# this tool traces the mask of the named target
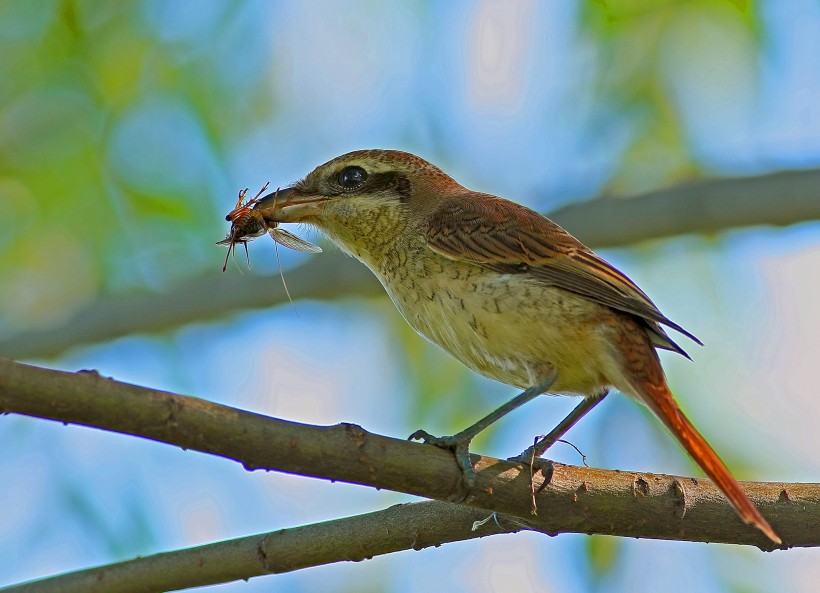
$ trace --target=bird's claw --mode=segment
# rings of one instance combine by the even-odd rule
[[[476,475],[470,458],[469,447],[472,439],[455,435],[439,437],[434,436],[423,430],[418,430],[408,437],[408,440],[420,440],[425,444],[433,445],[440,448],[452,450],[462,475],[463,492],[460,496],[460,500],[454,502],[462,502],[469,493],[475,483]]]
[[[458,439],[454,436],[449,436],[437,437],[432,435],[426,431],[421,429],[416,431],[408,437],[408,440],[420,440],[425,444],[434,445],[441,448],[451,449],[455,449],[458,443]]]

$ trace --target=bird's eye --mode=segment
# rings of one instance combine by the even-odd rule
[[[367,177],[367,172],[362,168],[358,166],[350,166],[343,169],[338,176],[338,182],[341,187],[347,189],[352,189],[357,187],[365,181]]]

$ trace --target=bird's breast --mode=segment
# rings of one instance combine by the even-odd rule
[[[608,308],[558,288],[548,286],[520,275],[500,274],[470,263],[450,260],[429,251],[420,250],[410,257],[396,258],[371,267],[408,323],[419,333],[446,350],[468,367],[486,376],[514,386],[525,388],[542,379],[550,364],[558,369],[558,379],[550,392],[563,393],[592,394],[616,382],[618,364],[612,346],[608,318],[613,312]]]

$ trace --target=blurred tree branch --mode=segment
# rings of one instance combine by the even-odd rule
[[[709,481],[691,478],[570,466],[539,460],[535,462],[533,479],[540,514],[531,515],[530,471],[527,465],[473,454],[478,480],[463,504],[470,512],[430,506],[408,511],[414,520],[399,537],[386,527],[403,511],[383,510],[384,529],[363,552],[359,539],[348,537],[346,544],[333,540],[318,553],[313,538],[308,545],[266,541],[275,536],[255,536],[206,546],[216,563],[191,576],[190,586],[207,584],[201,577],[206,573],[228,580],[331,562],[469,538],[463,524],[452,532],[436,530],[443,514],[468,521],[494,511],[502,514],[502,527],[489,527],[490,534],[527,528],[549,534],[569,532],[752,545],[769,550],[774,548],[759,532],[742,524],[731,507]],[[236,460],[249,469],[267,469],[376,487],[444,501],[460,497],[460,473],[450,453],[441,449],[373,434],[351,424],[321,427],[288,422],[189,397],[118,382],[91,371],[67,373],[0,359],[0,411],[89,426],[141,437]],[[820,546],[820,524],[812,520],[820,511],[820,484],[772,483],[746,483],[746,490],[790,548]],[[133,570],[164,573],[173,554],[179,554],[177,568],[189,566],[205,547],[155,556],[112,571],[134,580]],[[291,547],[281,565],[269,560],[269,550],[259,545],[304,545],[303,557]],[[289,529],[288,537],[304,542],[302,529],[339,534],[337,523]],[[363,516],[340,520],[344,526],[369,524]],[[408,536],[407,531],[429,534],[430,543]],[[28,591],[66,590],[31,584]],[[58,578],[88,578],[88,571]],[[118,587],[94,589],[82,587],[76,590],[124,590]],[[128,589],[142,591],[167,590],[163,587]],[[228,563],[225,554],[238,554]],[[473,537],[488,533],[480,530]]]
[[[592,247],[615,247],[691,233],[713,233],[735,228],[759,225],[782,226],[820,219],[820,169],[774,173],[760,176],[698,181],[628,199],[602,198],[570,206],[551,213],[550,217]],[[78,312],[62,326],[8,336],[0,340],[0,354],[16,358],[55,356],[68,348],[81,344],[96,343],[136,333],[167,330],[192,322],[216,318],[238,310],[267,307],[286,302],[287,296],[277,278],[247,275],[239,289],[235,278],[218,272],[219,261],[215,260],[214,271],[194,279],[169,292],[103,297]],[[338,253],[320,255],[288,273],[288,282],[292,294],[301,299],[335,299],[345,296],[375,296],[384,294],[371,274],[357,262]]]

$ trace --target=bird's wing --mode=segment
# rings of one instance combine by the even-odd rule
[[[696,337],[664,316],[644,292],[627,277],[598,256],[558,225],[524,206],[491,195],[474,193],[445,200],[426,220],[426,241],[430,249],[449,259],[467,261],[501,273],[526,275],[536,280],[574,293],[604,305],[638,316],[645,321],[656,346],[689,356],[664,332],[659,323],[673,328],[702,345]]]

